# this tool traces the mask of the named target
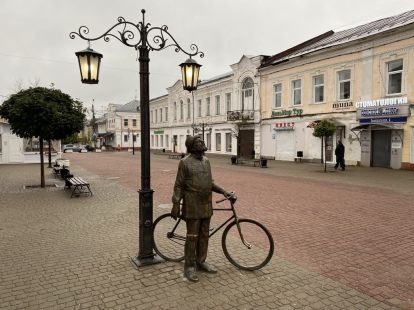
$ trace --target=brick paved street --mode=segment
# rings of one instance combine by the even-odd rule
[[[260,220],[272,231],[276,244],[276,253],[270,264],[258,272],[241,272],[231,265],[222,254],[219,237],[213,238],[208,259],[220,269],[217,275],[201,275],[201,283],[194,284],[182,279],[182,263],[165,263],[136,270],[130,265],[130,257],[136,255],[138,247],[137,194],[140,163],[139,154],[122,153],[107,153],[65,154],[70,160],[72,173],[90,180],[94,196],[69,199],[70,194],[61,187],[45,189],[23,189],[23,185],[38,184],[39,165],[0,165],[1,198],[0,217],[0,309],[60,309],[130,309],[207,309],[414,309],[414,229],[412,224],[414,217],[412,186],[414,182],[414,172],[349,167],[348,171],[323,173],[320,165],[269,162],[269,169],[231,166],[228,159],[217,157],[211,158],[214,180],[224,187],[236,191],[239,197],[238,208],[240,215]],[[156,154],[152,159],[152,187],[155,191],[154,206],[169,202],[178,161]],[[49,181],[63,187],[63,182],[46,173]],[[155,206],[154,216],[167,212]]]

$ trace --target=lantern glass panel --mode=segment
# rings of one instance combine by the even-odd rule
[[[81,73],[81,76],[82,80],[88,79],[89,68],[88,67],[88,59],[87,55],[83,55],[83,56],[80,55],[78,56],[80,69]]]
[[[91,55],[90,58],[90,79],[93,80],[97,80],[98,78],[98,72],[99,64],[100,60],[99,57]]]

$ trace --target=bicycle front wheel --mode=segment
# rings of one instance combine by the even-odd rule
[[[154,245],[154,249],[157,254],[164,259],[168,261],[174,261],[178,262],[184,260],[184,247],[186,236],[186,226],[185,222],[181,219],[174,220],[170,213],[162,215],[156,219],[153,225]]]
[[[265,226],[260,223],[250,219],[239,219],[238,222],[240,228],[240,232],[236,221],[229,224],[223,232],[222,241],[222,245],[224,253],[228,260],[235,266],[243,270],[256,270],[262,268],[269,262],[273,255],[274,251],[274,242],[272,236]]]

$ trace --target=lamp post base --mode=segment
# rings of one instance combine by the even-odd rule
[[[151,256],[153,257],[140,258],[137,256],[131,259],[132,264],[136,267],[141,267],[149,265],[152,265],[164,262],[166,261],[157,255]]]

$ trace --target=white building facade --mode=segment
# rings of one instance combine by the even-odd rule
[[[150,100],[150,123],[151,131],[150,143],[151,149],[164,150],[179,153],[186,153],[185,143],[186,137],[195,134],[203,135],[209,153],[229,155],[238,155],[242,157],[260,156],[260,111],[259,78],[257,74],[257,69],[260,65],[263,56],[243,56],[238,63],[231,65],[231,72],[207,80],[201,81],[197,90],[192,93],[183,90],[181,81],[178,81],[168,89],[167,95]]]
[[[19,137],[12,133],[10,126],[6,120],[0,118],[0,164],[36,163],[40,163],[40,152],[39,141],[37,138],[25,139]],[[52,162],[60,157],[60,147],[61,149],[60,141],[52,141],[51,145],[52,147]],[[45,162],[47,162],[48,146],[47,141],[44,144],[44,152],[46,157],[44,157]]]

